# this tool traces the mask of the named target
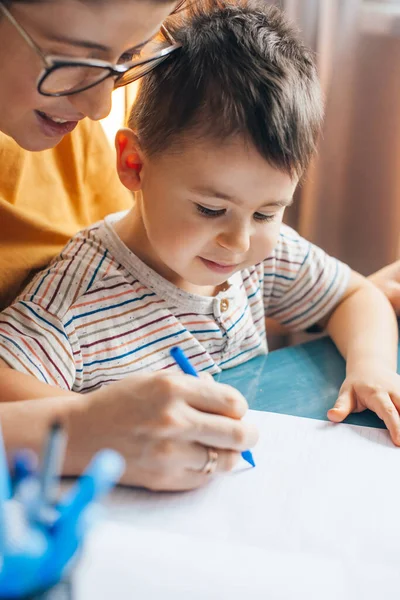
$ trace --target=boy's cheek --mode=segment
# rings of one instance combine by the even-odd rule
[[[258,240],[257,247],[257,262],[261,261],[271,254],[277,245],[280,231],[280,223],[275,225],[274,226],[274,230],[270,232],[270,234]]]

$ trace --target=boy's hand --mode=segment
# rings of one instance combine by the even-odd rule
[[[372,410],[383,420],[389,431],[391,438],[395,445],[400,446],[400,376],[391,369],[383,365],[379,365],[375,362],[365,362],[358,365],[349,372],[340,390],[339,395],[334,407],[328,411],[328,418],[334,422],[341,422],[352,412],[360,412],[366,409]]]

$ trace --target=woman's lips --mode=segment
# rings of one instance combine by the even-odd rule
[[[57,122],[44,112],[36,110],[35,113],[37,119],[41,130],[47,137],[53,137],[62,136],[72,132],[77,125],[79,120],[67,120],[64,122]]]

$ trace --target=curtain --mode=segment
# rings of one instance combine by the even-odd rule
[[[398,257],[400,220],[400,40],[395,31],[372,32],[365,28],[365,0],[281,0],[277,3],[300,28],[304,39],[316,52],[318,66],[326,103],[326,115],[318,153],[298,191],[294,209],[288,212],[287,222],[298,230],[304,236],[364,274],[369,274]]]

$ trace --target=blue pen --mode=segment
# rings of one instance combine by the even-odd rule
[[[170,350],[170,354],[175,361],[184,373],[193,376],[198,377],[198,373],[190,362],[181,348],[176,346]],[[241,453],[242,458],[253,467],[255,467],[254,459],[250,450],[246,450]]]

